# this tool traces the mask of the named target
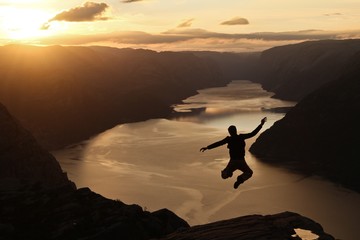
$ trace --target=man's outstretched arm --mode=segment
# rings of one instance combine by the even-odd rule
[[[205,152],[203,151],[218,147],[219,146],[223,145],[227,143],[227,137],[222,140],[209,145],[207,147],[203,147],[199,150],[202,152]]]
[[[245,139],[248,138],[250,138],[256,135],[261,129],[264,124],[267,120],[267,117],[264,117],[261,121],[261,122],[258,127],[251,132],[252,133],[241,134]]]

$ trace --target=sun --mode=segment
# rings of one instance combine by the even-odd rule
[[[2,28],[2,34],[11,41],[18,41],[37,38],[47,36],[51,34],[51,31],[41,29],[41,26],[49,19],[49,15],[47,13],[37,9],[27,9],[8,7],[5,9],[1,9],[0,13]]]

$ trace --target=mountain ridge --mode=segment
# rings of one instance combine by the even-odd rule
[[[262,52],[258,64],[258,71],[253,73],[251,80],[261,83],[264,89],[275,93],[273,97],[285,100],[295,101],[299,101],[308,94],[325,84],[339,78],[353,55],[360,50],[360,39],[351,39],[347,40],[332,40],[308,41],[296,44],[286,45],[272,48]]]
[[[360,166],[357,155],[358,149],[358,137],[360,133],[359,123],[360,119],[358,113],[360,110],[360,72],[358,66],[360,66],[360,49],[353,56],[345,67],[337,80],[331,81],[323,85],[316,90],[305,97],[286,114],[284,118],[280,120],[258,137],[255,142],[250,148],[251,152],[265,161],[275,163],[282,163],[282,165],[287,165],[292,169],[307,173],[323,176],[333,181],[341,184],[358,192],[360,191],[360,180],[359,176]]]
[[[224,85],[228,80],[224,79],[221,71],[213,61],[198,57],[191,53],[160,52],[138,49],[120,49],[105,47],[71,47],[53,46],[45,47],[11,45],[0,47],[0,100],[19,121],[33,134],[40,144],[48,149],[57,149],[86,139],[98,133],[122,123],[138,121],[156,117],[167,117],[172,111],[171,105],[176,103],[189,96],[195,94],[197,89],[207,87]]]

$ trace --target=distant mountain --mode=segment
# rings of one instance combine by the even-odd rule
[[[275,123],[272,127],[261,134],[250,148],[250,152],[258,156],[265,161],[276,163],[282,163],[290,167],[310,173],[324,176],[360,192],[360,171],[359,150],[360,122],[360,50],[351,54],[353,55],[347,62],[340,73],[337,80],[329,82],[305,97],[292,109],[288,112],[284,118]],[[294,75],[295,78],[299,77]]]
[[[254,73],[258,71],[258,63],[261,53],[259,52],[247,52],[241,53],[223,52],[201,51],[193,51],[192,53],[197,56],[208,59],[215,62],[221,70],[224,77],[225,78],[230,81],[233,80],[248,80],[253,77]]]
[[[165,117],[170,114],[172,105],[191,95],[195,94],[197,89],[227,84],[228,80],[224,78],[220,69],[214,61],[196,56],[192,53],[156,52],[148,50],[121,49],[102,47],[66,47],[58,46],[42,47],[14,45],[0,47],[0,100],[9,110],[13,115],[17,117],[24,127],[31,131],[37,140],[48,149],[54,149],[86,139],[98,133],[121,123],[143,120],[156,117]]]
[[[356,52],[360,50],[360,39],[354,39],[352,40],[333,40],[311,41],[290,45],[281,46],[272,48],[261,53],[259,64],[253,73],[251,80],[261,83],[264,89],[275,93],[274,97],[286,100],[298,101],[324,84],[330,82],[339,78],[343,72],[346,65],[349,60]]]

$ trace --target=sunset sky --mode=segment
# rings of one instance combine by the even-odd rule
[[[329,39],[360,38],[360,0],[224,0],[220,1],[210,0],[113,0],[91,1],[76,0],[68,1],[42,0],[0,0],[0,45],[17,43],[43,45],[102,45],[120,47],[147,48],[160,51],[165,50],[205,50],[228,51],[260,51],[273,46],[282,45],[308,40]]]

